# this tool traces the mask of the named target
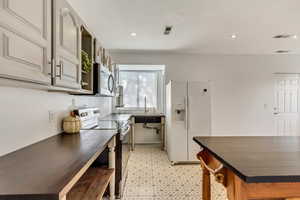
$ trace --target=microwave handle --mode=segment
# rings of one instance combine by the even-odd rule
[[[114,85],[115,83],[112,75],[110,75],[108,79],[108,90],[112,93],[113,93]],[[112,84],[111,86],[111,82],[112,80]]]

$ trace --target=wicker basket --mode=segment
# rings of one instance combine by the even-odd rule
[[[65,133],[72,134],[80,133],[81,126],[81,122],[79,117],[74,114],[74,112],[71,112],[70,116],[69,116],[65,118],[64,117],[63,124],[63,129]]]

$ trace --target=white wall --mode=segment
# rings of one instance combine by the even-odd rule
[[[11,87],[0,87],[0,108],[1,112],[0,119],[0,156],[10,152],[57,134],[61,132],[62,118],[68,115],[69,109],[72,104],[72,99],[75,99],[76,105],[81,106],[86,105],[100,108],[103,116],[109,114],[111,111],[111,98],[103,97],[96,97],[74,96],[62,93],[54,93],[43,91],[28,89],[23,89]],[[48,111],[54,112],[54,120],[50,122]]]
[[[274,92],[273,73],[277,72],[296,73],[300,73],[300,56],[292,55],[264,55],[242,56],[202,55],[191,54],[189,55],[147,52],[139,53],[114,53],[113,55],[115,60],[119,63],[124,64],[166,64],[166,81],[173,80],[212,81],[212,135],[275,135],[275,125],[273,120]]]

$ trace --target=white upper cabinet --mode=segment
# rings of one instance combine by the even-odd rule
[[[43,84],[51,84],[51,4],[51,0],[0,0],[0,77],[9,78],[26,81]],[[69,47],[71,44],[65,44]]]
[[[54,22],[53,33],[54,39],[53,44],[55,59],[53,68],[54,68],[53,84],[56,86],[79,89],[81,88],[81,55],[80,51],[81,47],[81,40],[80,21],[78,16],[66,1],[67,0],[54,0],[54,8],[53,12]]]

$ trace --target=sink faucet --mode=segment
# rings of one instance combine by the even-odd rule
[[[145,95],[144,100],[144,111],[145,113],[148,112],[147,107],[147,97]]]

